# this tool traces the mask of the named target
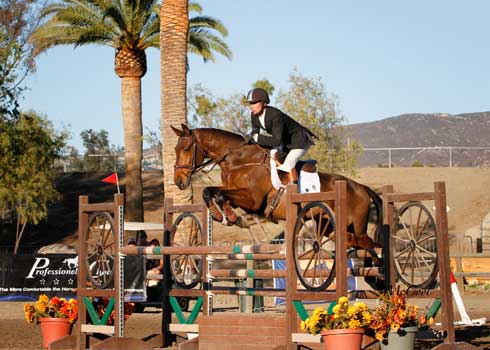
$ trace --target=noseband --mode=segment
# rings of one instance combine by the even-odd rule
[[[197,144],[194,133],[193,135],[191,135],[193,144],[192,145],[193,149],[192,154],[192,159],[191,164],[181,165],[174,165],[174,170],[179,169],[187,169],[191,170],[189,175],[191,175],[197,171],[196,164]]]
[[[177,169],[190,169],[189,178],[194,174],[209,164],[213,162],[212,158],[208,160],[199,165],[196,165],[197,160],[197,156],[198,144],[196,141],[195,133],[190,136],[183,136],[186,137],[192,137],[193,147],[191,164],[179,165],[174,165],[174,171]],[[206,152],[204,152],[204,153],[206,157]]]

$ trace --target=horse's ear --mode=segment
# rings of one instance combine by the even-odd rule
[[[182,123],[181,126],[184,134],[188,136],[192,134],[192,132],[187,126],[187,125]]]
[[[180,137],[184,135],[184,132],[183,131],[176,128],[172,126],[170,126],[172,130],[173,130],[176,135]]]

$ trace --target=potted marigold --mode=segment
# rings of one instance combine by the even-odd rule
[[[350,305],[347,297],[340,297],[330,314],[322,307],[319,307],[314,310],[312,316],[301,322],[301,329],[311,334],[321,334],[326,349],[357,350],[361,348],[362,338],[366,327],[371,323],[371,314],[364,302],[356,302]]]
[[[49,299],[47,295],[41,294],[38,299],[34,304],[24,304],[24,311],[27,322],[32,323],[40,324],[43,338],[43,347],[47,348],[50,343],[71,333],[72,326],[78,317],[78,305],[76,299],[70,299],[68,300],[55,296]]]
[[[371,324],[368,326],[375,332],[375,338],[380,341],[382,349],[386,349],[409,350],[414,348],[415,334],[420,327],[427,327],[433,324],[433,318],[427,319],[425,315],[420,315],[420,311],[418,306],[407,303],[407,297],[406,292],[396,288],[393,291],[381,294],[378,300],[378,305],[372,314]]]

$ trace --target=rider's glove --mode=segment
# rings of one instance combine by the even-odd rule
[[[257,137],[255,136],[258,134],[251,134],[243,136],[246,142],[247,143],[251,143],[252,141],[256,141]]]

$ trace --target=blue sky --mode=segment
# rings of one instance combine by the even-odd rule
[[[459,1],[455,0],[409,1],[344,1],[214,0],[200,0],[205,14],[220,19],[230,31],[227,41],[233,52],[232,61],[219,57],[215,64],[203,62],[194,56],[190,60],[189,84],[201,83],[212,91],[215,96],[228,96],[236,92],[246,93],[255,80],[266,78],[278,89],[287,89],[289,75],[295,67],[303,76],[320,77],[328,92],[336,94],[340,100],[340,108],[350,124],[377,120],[406,113],[427,113],[444,112],[454,114],[490,110],[490,55],[488,15],[490,11],[490,1],[484,0]],[[27,82],[29,89],[21,106],[25,109],[31,108],[46,115],[58,128],[69,126],[72,133],[70,143],[82,151],[80,132],[85,129],[108,130],[112,144],[123,145],[123,133],[120,106],[120,80],[113,71],[114,49],[101,46],[88,46],[79,48],[65,47],[52,49],[38,58],[38,70]],[[143,125],[157,131],[160,117],[160,83],[159,50],[148,49],[148,72],[143,79]]]

